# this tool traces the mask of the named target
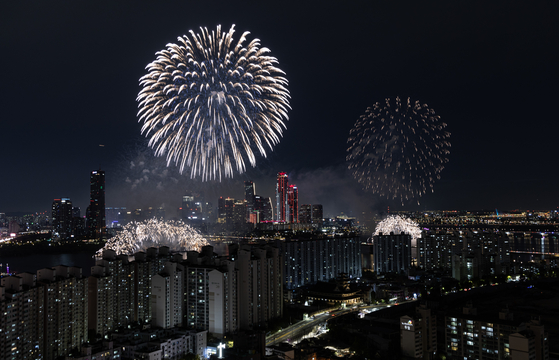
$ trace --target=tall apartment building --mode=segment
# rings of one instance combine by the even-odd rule
[[[67,354],[74,348],[78,348],[87,341],[88,336],[87,321],[88,298],[87,294],[88,284],[88,279],[82,276],[82,269],[77,267],[69,267],[61,265],[53,268],[42,269],[37,272],[37,283],[44,288],[44,343],[44,352],[45,359],[54,359]]]
[[[89,302],[88,309],[88,328],[100,336],[104,336],[110,333],[117,327],[114,320],[117,316],[115,309],[115,304],[116,298],[115,294],[116,282],[111,274],[105,271],[105,267],[95,266],[91,270],[91,274],[88,285],[88,298]]]
[[[151,288],[152,308],[152,325],[166,329],[183,325],[184,289],[184,282],[185,270],[183,266],[174,262],[167,262],[164,268],[160,273],[153,276],[151,280],[152,284]]]
[[[460,280],[505,273],[511,267],[511,245],[513,241],[510,233],[485,230],[444,230],[423,231],[422,235],[418,240],[418,266],[427,270],[438,268],[452,269],[453,277]]]
[[[81,268],[62,266],[51,268],[41,269],[36,274],[26,273],[16,276],[5,277],[1,279],[0,293],[0,308],[3,314],[0,318],[0,359],[40,359],[49,360],[64,356],[74,348],[78,348],[87,341],[87,312],[88,302],[87,289],[88,279],[83,277],[81,273]]]
[[[228,333],[235,333],[239,330],[238,299],[238,273],[235,269],[235,263],[229,260],[224,260],[218,268],[214,269],[208,273],[208,308],[209,312],[208,327],[209,332],[221,336]]]
[[[281,257],[278,249],[270,246],[262,248],[253,248],[246,246],[239,247],[241,248],[230,247],[230,255],[234,258],[235,268],[238,272],[239,320],[239,325],[241,329],[253,329],[263,325],[270,319],[282,316],[283,312],[282,301],[283,301],[282,270],[282,266]]]
[[[280,253],[284,259],[283,273],[285,286],[289,289],[293,289],[302,286],[315,283],[319,281],[326,281],[337,278],[340,273],[345,273],[351,278],[356,278],[361,276],[361,259],[360,242],[358,238],[335,237],[324,239],[295,240],[277,241],[276,246],[280,249]]]
[[[432,359],[437,349],[437,329],[436,318],[432,310],[423,305],[416,308],[416,313],[412,316],[407,315],[400,317],[400,330],[402,354],[403,356],[419,359]]]
[[[378,274],[390,272],[394,272],[398,273],[409,269],[411,265],[411,235],[402,233],[403,234],[394,234],[392,233],[387,235],[383,234],[380,234],[373,237],[374,270]]]
[[[0,326],[0,359],[45,359],[44,350],[44,314],[43,310],[44,304],[44,292],[45,288],[36,284],[36,274],[24,273],[16,276],[2,277],[0,284]]]
[[[424,231],[421,236],[417,241],[417,255],[418,266],[423,269],[433,269],[447,267],[452,263],[452,256],[455,252],[454,246],[456,237],[453,232],[441,231]]]
[[[218,336],[235,332],[239,329],[238,324],[237,274],[231,261],[224,262],[207,259],[211,261],[189,262],[186,268],[185,299],[185,325],[200,330],[207,330]]]
[[[525,323],[515,321],[513,315],[506,309],[499,312],[498,316],[487,313],[481,314],[470,304],[464,308],[462,313],[450,314],[445,316],[445,341],[446,351],[449,356],[466,360],[481,359],[493,359],[497,360],[504,359],[549,359],[549,341],[542,325],[536,321]],[[527,346],[531,341],[534,346]]]
[[[185,313],[186,325],[193,328],[205,330],[209,329],[209,321],[210,311],[209,307],[210,303],[209,298],[209,273],[214,270],[214,267],[202,266],[189,266],[186,268],[185,285],[184,287],[186,296],[185,295],[186,306]]]
[[[143,324],[152,323],[153,307],[151,295],[152,283],[152,277],[162,271],[166,262],[170,261],[172,257],[168,247],[159,248],[150,248],[146,253],[140,252],[131,257],[124,255],[117,256],[113,250],[104,250],[101,259],[96,259],[96,265],[91,268],[91,274],[89,284],[89,328],[103,336],[120,326],[125,326],[132,322],[139,322]]]
[[[539,320],[533,320],[525,324],[525,329],[513,334],[509,335],[509,346],[510,358],[511,360],[524,359],[537,359],[548,360],[550,356],[549,353],[549,342],[548,338],[549,334],[545,331],[544,327]]]

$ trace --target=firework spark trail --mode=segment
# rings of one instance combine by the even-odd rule
[[[398,199],[403,203],[413,198],[422,196],[429,188],[432,192],[435,180],[440,178],[440,173],[448,159],[450,144],[449,139],[450,133],[445,130],[446,125],[434,111],[424,104],[408,99],[403,101],[398,97],[394,100],[386,99],[384,104],[377,103],[358,119],[350,132],[346,160],[353,175],[366,190],[371,190],[386,198]]]
[[[271,50],[261,46],[257,38],[243,46],[249,32],[244,32],[237,42],[233,41],[234,26],[224,33],[219,25],[216,32],[201,27],[201,32],[179,37],[178,44],[168,44],[166,49],[156,53],[157,59],[146,67],[148,73],[140,79],[141,89],[137,98],[139,105],[139,121],[143,122],[142,133],[151,138],[149,143],[159,157],[166,154],[167,165],[173,162],[179,167],[181,174],[188,166],[191,178],[201,177],[203,181],[233,177],[234,168],[239,174],[245,172],[247,160],[253,168],[256,164],[255,151],[266,158],[266,147],[273,151],[273,146],[278,143],[288,118],[289,100],[288,82],[283,71],[276,67],[277,59],[267,55]]]
[[[141,222],[132,222],[123,227],[123,230],[114,237],[108,240],[104,247],[95,254],[98,257],[102,256],[103,250],[108,249],[114,250],[118,254],[132,255],[140,251],[144,251],[151,247],[155,247],[168,246],[171,251],[180,251],[182,252],[194,250],[199,252],[203,246],[208,245],[208,242],[194,229],[180,221],[161,221],[154,218]]]

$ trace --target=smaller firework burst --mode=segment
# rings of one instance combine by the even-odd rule
[[[108,249],[114,250],[117,254],[132,255],[140,251],[144,251],[151,247],[160,247],[165,246],[169,247],[171,251],[183,252],[188,251],[200,251],[203,246],[208,245],[207,240],[200,235],[200,233],[188,225],[180,221],[164,221],[153,218],[142,222],[133,222],[127,225],[114,237],[108,240],[104,247],[95,254],[98,257],[102,256],[103,250]]]
[[[412,247],[415,247],[417,243],[417,239],[421,236],[421,230],[417,223],[408,218],[405,218],[398,215],[390,215],[378,224],[373,235],[374,236],[381,234],[388,234],[392,233],[396,234],[400,234],[402,233],[411,235],[412,239]]]
[[[435,112],[426,105],[408,98],[403,100],[397,97],[393,99],[386,99],[384,103],[377,103],[356,121],[348,139],[349,146],[347,152],[348,167],[364,189],[372,191],[383,197],[400,200],[403,204],[411,199],[420,197],[428,191],[433,192],[435,183],[448,160],[450,145],[449,139],[450,133],[445,130],[446,125]]]

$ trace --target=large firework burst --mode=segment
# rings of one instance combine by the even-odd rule
[[[104,247],[97,252],[96,256],[101,256],[104,249],[112,249],[118,254],[132,255],[140,251],[144,251],[151,247],[155,247],[168,246],[171,251],[200,251],[203,246],[208,245],[208,242],[194,229],[182,222],[168,221],[161,221],[154,218],[140,222],[133,222],[128,224],[114,237],[108,240]]]
[[[348,140],[349,145],[347,159],[349,168],[354,176],[366,190],[371,190],[386,198],[399,199],[402,203],[413,198],[421,196],[428,190],[433,191],[434,181],[440,178],[440,173],[448,159],[450,144],[449,139],[450,133],[445,130],[446,125],[435,112],[425,104],[408,99],[403,101],[397,97],[393,100],[387,98],[384,104],[378,103],[367,109],[365,114],[358,119],[350,133]]]
[[[288,118],[289,100],[288,83],[283,71],[276,67],[277,59],[268,55],[269,49],[260,46],[260,41],[255,39],[244,45],[249,32],[244,32],[237,42],[233,40],[234,26],[224,33],[219,25],[215,32],[201,27],[201,32],[179,37],[178,44],[169,43],[166,49],[156,53],[157,59],[147,66],[148,73],[140,79],[141,88],[137,100],[139,104],[139,121],[143,121],[142,133],[150,138],[149,145],[156,150],[158,156],[166,155],[168,165],[173,161],[183,173],[185,167],[190,168],[190,176],[210,180],[233,176],[234,167],[238,173],[244,172],[246,159],[254,167],[256,163],[256,153],[266,157],[266,148],[272,149],[278,143]]]

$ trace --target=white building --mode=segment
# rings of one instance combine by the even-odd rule
[[[402,354],[409,357],[420,359],[432,359],[436,351],[437,345],[436,318],[426,306],[422,305],[416,309],[416,314],[413,316],[404,316],[400,317],[400,330]]]
[[[184,292],[184,267],[178,263],[172,262],[167,262],[162,272],[152,277],[151,298],[152,296],[152,325],[166,329],[177,326],[181,326],[183,322]]]

